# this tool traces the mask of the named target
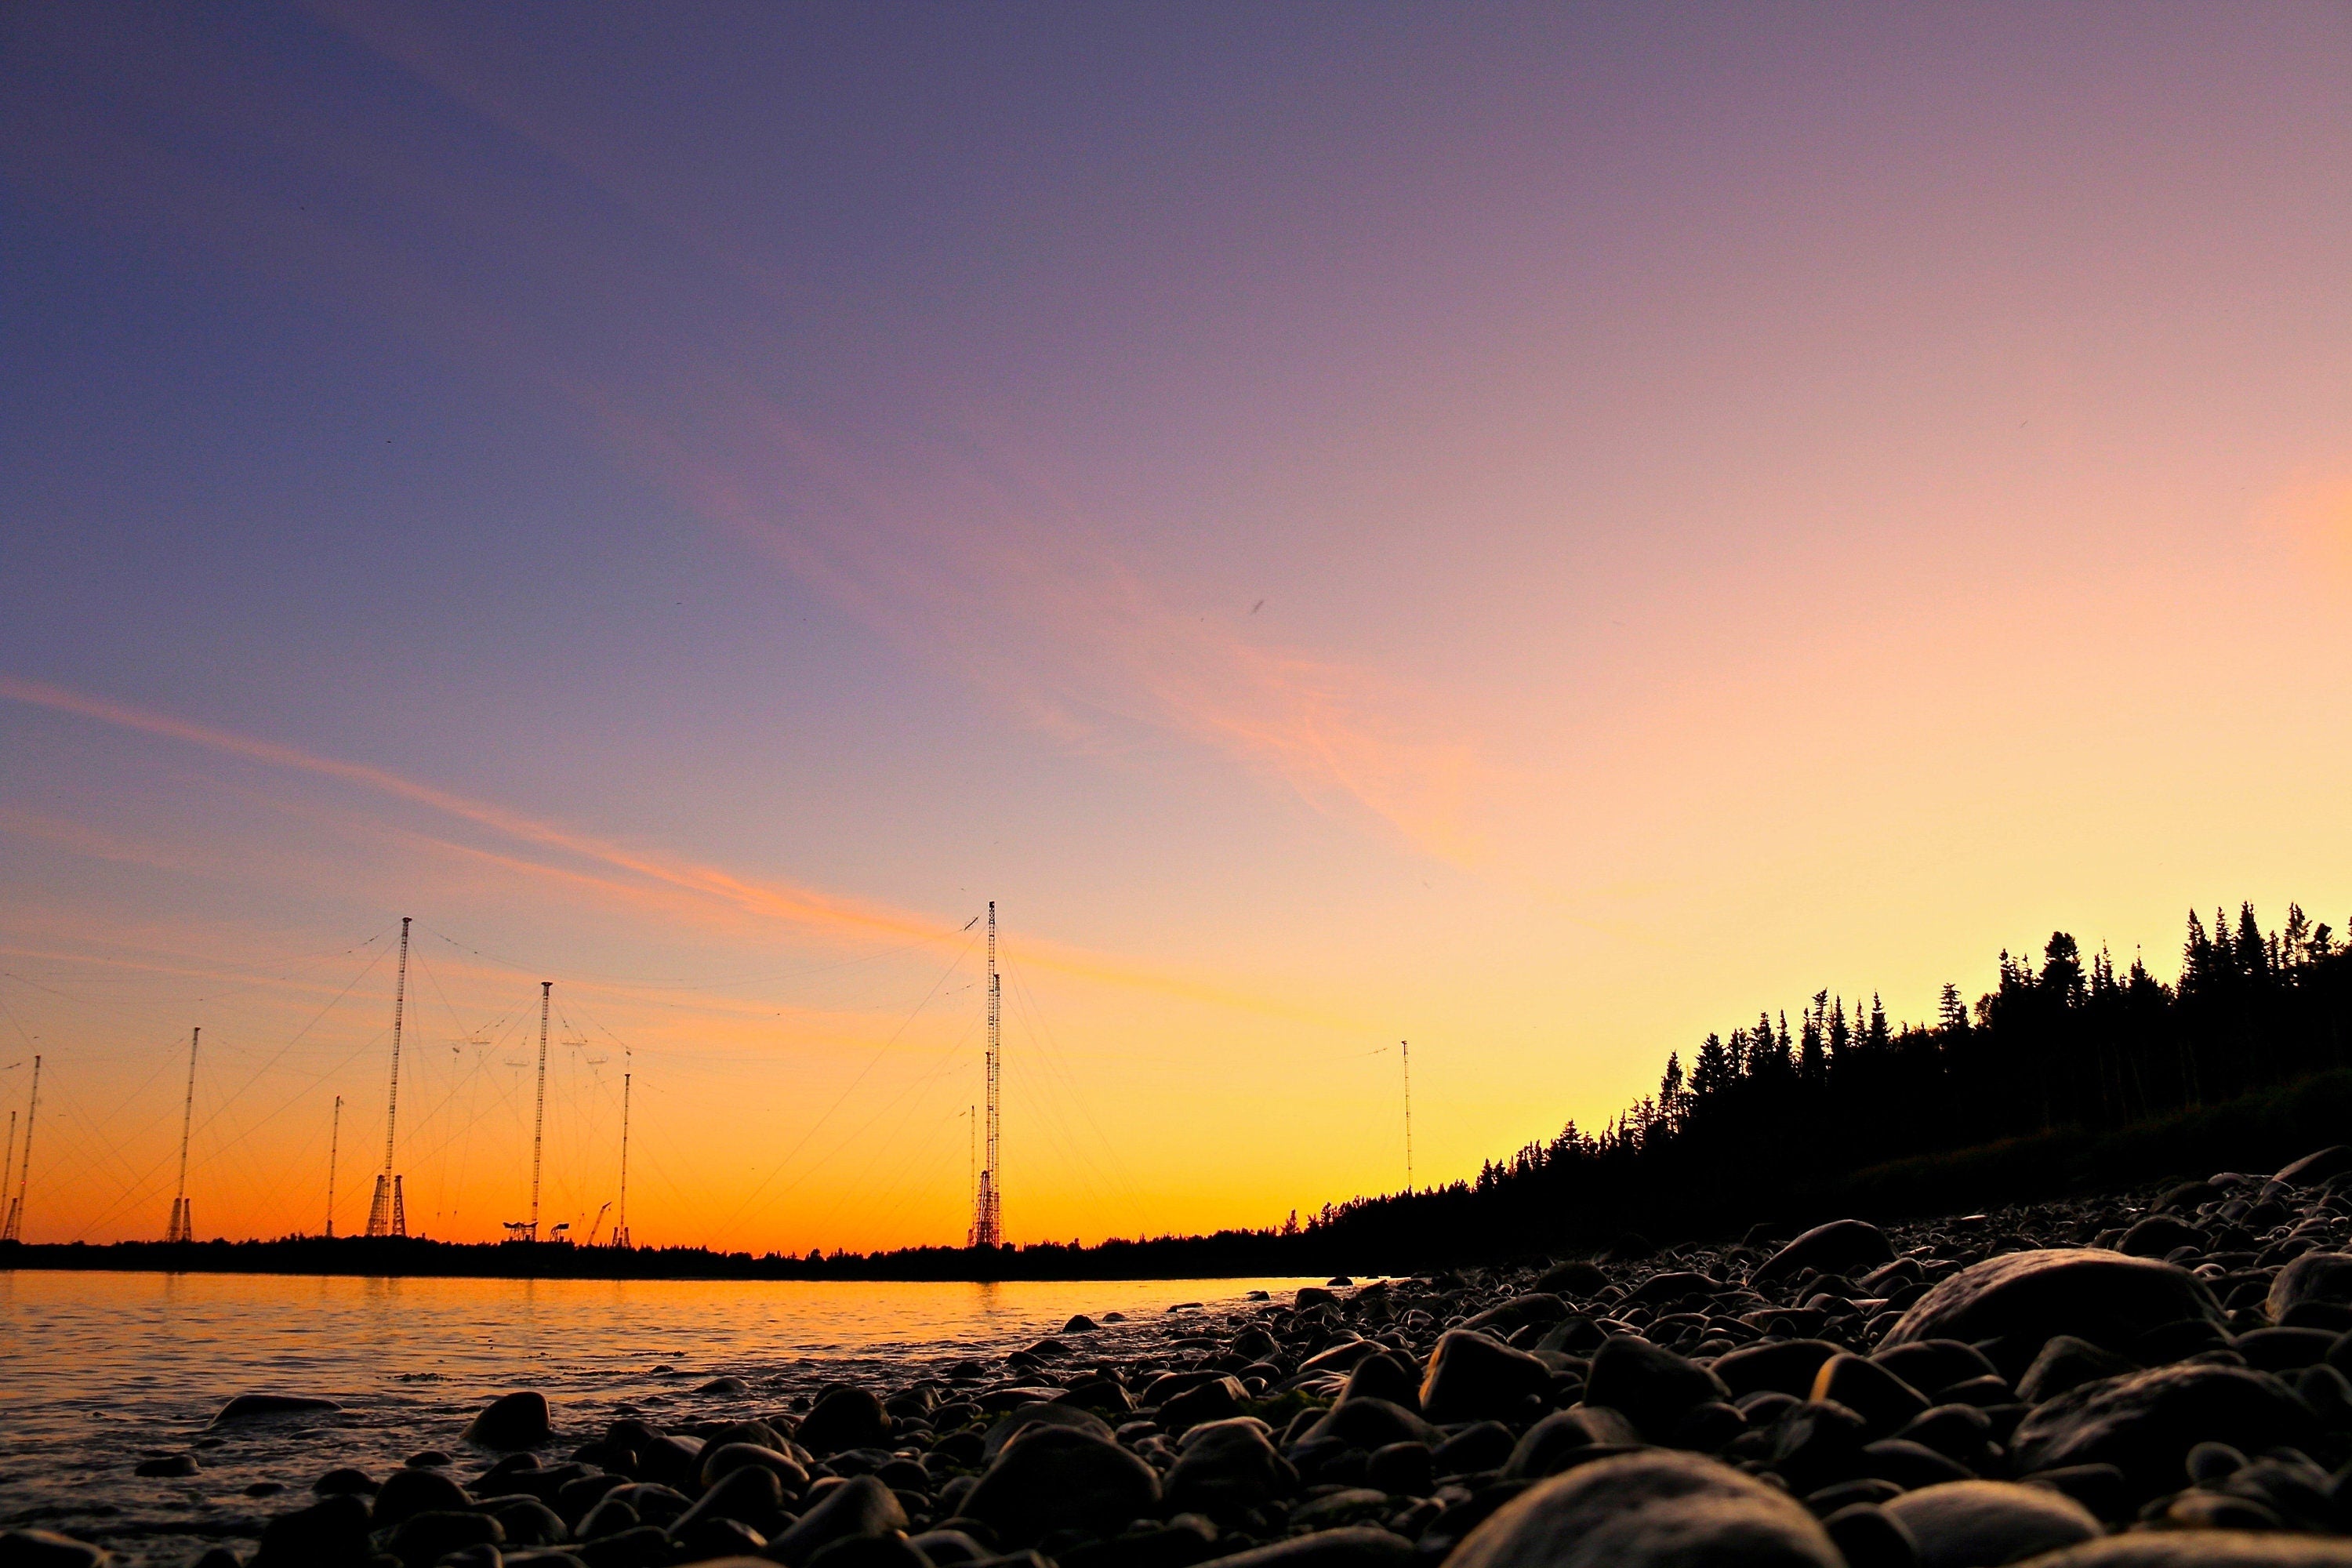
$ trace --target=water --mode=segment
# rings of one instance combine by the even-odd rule
[[[1087,1339],[1106,1354],[1160,1338],[1170,1323],[1223,1318],[1255,1288],[1286,1294],[1307,1279],[969,1283],[551,1281],[0,1271],[0,1524],[37,1524],[111,1546],[128,1564],[179,1565],[215,1542],[250,1540],[268,1516],[309,1500],[309,1484],[333,1465],[354,1464],[379,1477],[419,1448],[442,1448],[470,1463],[457,1438],[469,1416],[497,1394],[534,1386],[550,1396],[562,1443],[583,1442],[617,1415],[639,1413],[658,1425],[761,1413],[827,1380],[901,1382],[967,1356],[995,1356],[1058,1329],[1075,1313],[1127,1312],[1134,1321]],[[230,1396],[249,1391],[324,1396],[342,1404],[342,1412],[205,1433],[205,1424]],[[167,1480],[133,1476],[138,1461],[194,1450],[202,1473]],[[695,1392],[722,1373],[748,1381],[750,1395]],[[1196,1300],[1204,1311],[1169,1316],[1169,1305]],[[246,1489],[275,1483],[286,1490],[257,1499]]]

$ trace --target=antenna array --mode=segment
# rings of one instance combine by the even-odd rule
[[[189,1067],[184,1110],[183,1135],[180,1151],[177,1190],[167,1227],[166,1242],[193,1242],[192,1207],[186,1194],[186,1184],[200,1027],[192,1027]]]
[[[980,1173],[969,1246],[994,1248],[1003,1245],[1000,1156],[1001,995],[998,972],[995,904],[991,900],[988,911],[986,1012],[985,1099],[985,1163]]]
[[[404,990],[409,944],[410,917],[404,917],[399,949],[383,1169],[377,1177],[366,1233],[371,1237],[407,1236],[400,1175],[394,1169],[400,1058],[404,1003]]]

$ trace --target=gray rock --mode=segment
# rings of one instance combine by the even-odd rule
[[[209,1425],[215,1426],[264,1417],[336,1412],[343,1407],[330,1399],[273,1394],[248,1394],[235,1396],[215,1414]]]
[[[895,1494],[878,1479],[866,1476],[853,1478],[830,1489],[801,1519],[770,1542],[765,1553],[769,1559],[802,1568],[824,1547],[842,1539],[906,1531],[908,1520]]]
[[[1197,1511],[1221,1522],[1234,1522],[1254,1509],[1293,1493],[1299,1480],[1295,1468],[1276,1450],[1259,1423],[1244,1417],[1197,1426],[1188,1434],[1180,1458],[1163,1482],[1164,1501],[1171,1511]]]
[[[2033,1559],[2031,1568],[2352,1568],[2352,1541],[2329,1537],[2216,1530],[2187,1530],[2126,1534],[2088,1542]]]
[[[1652,1442],[1663,1441],[1690,1410],[1709,1401],[1727,1401],[1732,1396],[1725,1383],[1709,1370],[1640,1336],[1618,1335],[1604,1342],[1593,1358],[1587,1382],[1586,1402],[1618,1411]]]
[[[2273,1376],[2237,1367],[2203,1363],[2182,1363],[2082,1385],[2032,1410],[2018,1426],[2009,1446],[2019,1474],[2100,1462],[2116,1466],[2140,1499],[2177,1488],[2187,1455],[2200,1442],[2214,1440],[2253,1452],[2282,1444],[2307,1447],[2315,1435],[2315,1423],[2308,1408]]]
[[[2038,1346],[2053,1335],[2068,1333],[2116,1351],[2152,1329],[2187,1320],[2220,1325],[2222,1313],[2201,1280],[2175,1266],[2096,1249],[2065,1248],[2020,1252],[1990,1258],[1940,1281],[1905,1312],[1883,1342],[1888,1346],[1942,1337],[1973,1342],[2014,1336]]]
[[[1406,1568],[1416,1561],[1412,1543],[1384,1529],[1370,1526],[1356,1526],[1321,1531],[1213,1559],[1201,1568]]]
[[[1113,1428],[1099,1416],[1075,1405],[1039,1403],[1021,1405],[993,1423],[984,1438],[982,1456],[982,1464],[992,1460],[1020,1432],[1041,1426],[1067,1427],[1108,1442],[1114,1439]]]
[[[527,1390],[502,1395],[473,1418],[463,1434],[464,1440],[494,1450],[517,1450],[531,1448],[546,1442],[551,1435],[548,1401],[541,1393]]]
[[[2099,1537],[2103,1531],[2098,1520],[2081,1505],[2055,1491],[1995,1480],[1959,1480],[1908,1491],[1881,1505],[1909,1533],[1916,1545],[1921,1568],[1992,1568]]]
[[[1483,1335],[1456,1330],[1442,1335],[1430,1359],[1420,1393],[1423,1414],[1433,1422],[1444,1423],[1519,1415],[1529,1396],[1544,1396],[1550,1385],[1550,1370],[1537,1357],[1505,1346]]]
[[[2273,1280],[2264,1301],[2265,1311],[2274,1323],[2284,1321],[2292,1308],[2309,1300],[2338,1305],[2352,1304],[2352,1255],[2332,1252],[2307,1252],[2288,1263]]]
[[[1857,1266],[1883,1264],[1894,1258],[1893,1248],[1878,1227],[1858,1219],[1835,1220],[1807,1231],[1787,1244],[1751,1273],[1751,1284],[1768,1284],[1794,1276],[1807,1268],[1836,1273]]]
[[[1056,1529],[1076,1529],[1097,1535],[1114,1535],[1133,1519],[1155,1513],[1162,1494],[1159,1476],[1142,1458],[1111,1442],[1066,1427],[1039,1425],[1003,1447],[961,1505],[963,1514],[988,1523],[1005,1545],[1024,1546]]]
[[[0,1532],[0,1568],[99,1568],[111,1560],[110,1554],[102,1549],[47,1530],[16,1529]]]
[[[1447,1560],[1447,1568],[1844,1568],[1843,1560],[1820,1523],[1790,1497],[1717,1462],[1689,1454],[1657,1450],[1602,1459],[1539,1483],[1506,1504],[1474,1530]]]

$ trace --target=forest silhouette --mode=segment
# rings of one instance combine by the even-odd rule
[[[1969,1003],[1948,983],[1933,1022],[1892,1025],[1875,994],[1866,1005],[1818,991],[1790,1021],[1783,1011],[1703,1039],[1688,1065],[1670,1052],[1659,1088],[1593,1131],[1569,1125],[1454,1184],[1339,1203],[1276,1226],[1192,1237],[803,1255],[310,1238],[229,1243],[5,1247],[10,1265],[400,1274],[898,1279],[1193,1278],[1415,1271],[1439,1267],[1612,1248],[1621,1254],[1758,1224],[1769,1233],[1845,1213],[1887,1218],[2210,1170],[2210,1162],[2281,1158],[2337,1137],[2352,1115],[2352,946],[2291,904],[2283,926],[2265,932],[2250,903],[2236,917],[2189,915],[2178,978],[2162,982],[2137,957],[2121,972],[2104,950],[2086,958],[2072,934],[2053,931],[2038,960],[2000,953],[1995,988]]]

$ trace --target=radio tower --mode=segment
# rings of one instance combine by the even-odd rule
[[[631,1246],[626,1215],[626,1199],[630,1125],[630,1102],[632,1073],[624,1071],[624,1101],[617,1222],[610,1242],[613,1247],[625,1249]]]
[[[1403,1110],[1405,1161],[1407,1180],[1406,1191],[1409,1195],[1413,1189],[1411,1109],[1409,1042],[1401,1041],[1400,1046],[1403,1075]]]
[[[376,1181],[366,1232],[370,1237],[406,1237],[404,1205],[400,1176],[394,1172],[398,1080],[404,1003],[404,986],[409,941],[410,917],[403,918],[397,968],[384,1165]]]
[[[12,1109],[9,1115],[5,1163],[0,1166],[0,1199],[4,1199],[14,1180],[15,1169],[16,1144],[18,1113]]]
[[[184,1107],[183,1136],[179,1163],[178,1186],[167,1229],[166,1242],[193,1242],[192,1211],[185,1189],[193,1112],[193,1101],[200,1027],[192,1027],[189,1073]]]
[[[334,1234],[335,1191],[340,1128],[340,1112],[343,1099],[338,1094],[334,1098],[331,1123],[330,1165],[324,1233],[327,1239],[333,1239]]]
[[[27,1107],[25,1115],[25,1141],[21,1157],[16,1169],[17,1193],[9,1204],[5,1222],[0,1222],[0,1241],[22,1241],[22,1214],[28,1184],[31,1147],[38,1101],[38,1089],[42,1060],[40,1055],[36,1055]]]
[[[992,900],[988,909],[985,1076],[985,1161],[980,1173],[970,1243],[971,1247],[993,1248],[1002,1245],[1000,1143],[1001,1006],[1000,980],[997,973],[995,906]]]
[[[529,1238],[534,1242],[539,1239],[545,1090],[550,1007],[552,983],[542,981],[542,1004],[537,1068],[537,1089],[534,1121],[533,1161]]]

